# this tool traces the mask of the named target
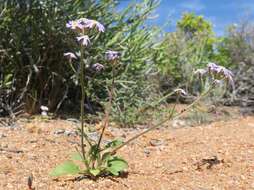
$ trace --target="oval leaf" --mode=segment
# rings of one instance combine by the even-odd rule
[[[112,159],[113,160],[108,161],[108,164],[107,171],[116,176],[118,176],[120,172],[121,172],[128,168],[128,163],[124,160],[120,158],[116,157]]]
[[[50,174],[50,175],[55,177],[65,175],[74,175],[79,173],[80,171],[80,170],[79,166],[78,166],[71,161],[66,161],[66,162],[56,167]]]

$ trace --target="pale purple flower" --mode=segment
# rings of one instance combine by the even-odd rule
[[[93,69],[97,72],[99,72],[104,69],[104,66],[103,65],[99,63],[96,63],[92,65],[92,69]]]
[[[89,28],[90,29],[95,28],[100,32],[104,32],[105,31],[105,27],[100,23],[98,21],[94,20],[87,19],[84,25],[86,27],[84,28]]]
[[[71,29],[74,30],[80,30],[82,31],[87,28],[87,29],[91,29],[96,28],[99,32],[103,32],[105,31],[105,27],[100,23],[98,21],[85,18],[80,18],[80,19],[73,21],[69,21],[66,25],[66,27]]]
[[[76,55],[74,53],[68,52],[63,54],[65,55],[64,56],[68,58],[69,60],[76,59],[77,59]]]
[[[208,69],[211,73],[218,74],[223,77],[224,77],[227,82],[234,88],[234,86],[233,73],[228,69],[222,66],[218,65],[214,63],[210,63],[206,66],[208,66]]]
[[[222,66],[218,65],[214,63],[209,63],[208,66],[209,71],[214,73],[216,74],[220,74],[226,78],[233,78],[233,73],[228,69]]]
[[[215,73],[219,73],[220,69],[221,66],[218,65],[214,63],[210,62],[210,64],[209,62],[207,66],[209,71],[210,72]]]
[[[90,40],[88,36],[87,35],[83,35],[83,36],[76,37],[77,41],[84,46],[88,46],[90,42]]]
[[[119,59],[119,52],[110,50],[106,51],[106,56],[107,60],[112,61],[117,60],[115,59]]]
[[[233,78],[233,73],[228,69],[222,66],[221,66],[220,70],[221,68],[220,73],[224,75],[222,76],[225,76],[227,78]]]
[[[81,30],[85,27],[77,21],[69,21],[66,25],[66,27],[71,29],[74,30]]]
[[[178,94],[183,96],[187,96],[186,90],[185,92],[183,89],[177,88],[179,89],[175,89],[174,92]]]
[[[89,22],[89,19],[85,18],[81,18],[77,20],[78,23],[84,26]]]

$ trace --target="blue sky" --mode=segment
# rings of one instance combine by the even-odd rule
[[[164,29],[167,31],[172,31],[175,27],[176,21],[180,19],[183,12],[194,12],[199,15],[203,15],[207,19],[213,23],[214,30],[218,36],[223,35],[228,25],[232,24],[237,23],[246,18],[254,19],[254,0],[161,0],[160,6],[155,11],[154,15],[157,15],[157,18],[150,22],[154,25],[159,25],[161,26],[169,21],[169,25]],[[124,7],[133,0],[118,0],[121,2],[120,7],[122,8]]]

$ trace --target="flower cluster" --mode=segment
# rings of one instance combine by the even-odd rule
[[[92,29],[94,28],[100,32],[104,32],[105,31],[105,27],[100,23],[98,21],[85,18],[80,18],[80,19],[72,21],[69,21],[66,25],[66,27],[72,29],[72,30],[80,32],[81,31],[85,31],[87,29]]]
[[[97,72],[99,72],[104,69],[104,66],[103,65],[99,63],[96,63],[92,65],[92,69],[96,71]]]
[[[218,76],[225,79],[226,81],[230,83],[230,85],[234,86],[233,73],[228,69],[222,66],[218,65],[214,63],[208,63],[207,68],[208,66],[208,72]]]
[[[69,21],[66,25],[66,27],[80,34],[78,35],[80,36],[76,37],[78,43],[83,46],[86,47],[91,43],[88,35],[86,35],[86,32],[89,30],[95,29],[99,32],[105,32],[105,28],[102,24],[95,20],[84,18],[80,18],[80,19]],[[120,55],[118,52],[110,50],[109,50],[107,51],[106,52],[106,59],[110,61],[114,62],[119,59]],[[70,52],[66,53],[63,55],[66,57],[71,61],[74,59],[77,59],[77,56],[74,54]],[[101,65],[95,64],[94,68],[97,72],[98,71],[103,69],[103,66]]]
[[[115,61],[115,60],[119,59],[120,54],[118,54],[120,53],[115,51],[109,50],[107,51],[106,52],[106,56],[107,60],[111,61]]]
[[[211,62],[207,64],[207,69],[199,69],[194,72],[196,74],[200,76],[202,76],[208,73],[209,74],[210,74],[214,75],[216,79],[223,79],[227,81],[230,85],[234,87],[233,73],[228,69],[224,67]]]

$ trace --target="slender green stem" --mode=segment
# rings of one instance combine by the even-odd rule
[[[81,144],[81,151],[83,159],[87,169],[89,169],[89,164],[86,158],[86,154],[84,146],[85,146],[84,142],[84,138],[85,138],[87,142],[90,146],[92,145],[86,134],[84,130],[84,110],[85,92],[85,79],[84,56],[84,50],[82,46],[81,45],[80,52],[81,50],[80,61],[80,77],[81,95],[80,109],[81,125],[81,140],[80,138]]]
[[[109,103],[106,109],[106,113],[105,117],[104,126],[103,126],[101,134],[99,140],[97,144],[97,150],[99,150],[100,146],[103,136],[104,133],[106,128],[108,127],[109,123],[109,117],[112,107],[113,98],[115,82],[115,63],[113,63],[112,72],[112,78],[111,89],[109,91]]]
[[[171,92],[167,94],[163,97],[157,101],[152,103],[152,104],[145,106],[139,109],[138,114],[138,116],[146,111],[150,108],[152,108],[158,105],[163,101],[167,99],[167,98],[171,96],[176,92]]]
[[[173,111],[169,118],[163,120],[157,124],[136,135],[125,142],[119,146],[115,148],[112,152],[112,154],[114,154],[120,149],[131,142],[135,140],[141,136],[142,136],[150,131],[159,127],[163,124],[172,119],[178,118],[180,116],[184,113],[189,110],[205,96],[211,92],[215,86],[215,83],[213,83],[209,89],[198,97],[196,100],[185,108],[180,111],[180,112],[175,115],[173,115]]]
[[[81,58],[80,62],[81,66],[80,71],[80,77],[81,93],[81,97],[80,108],[81,112],[80,110],[81,118],[81,150],[83,158],[84,159],[85,159],[85,155],[84,142],[84,107],[85,93],[84,88],[85,84],[84,79],[84,54],[82,45],[81,48],[81,53],[80,60]]]

